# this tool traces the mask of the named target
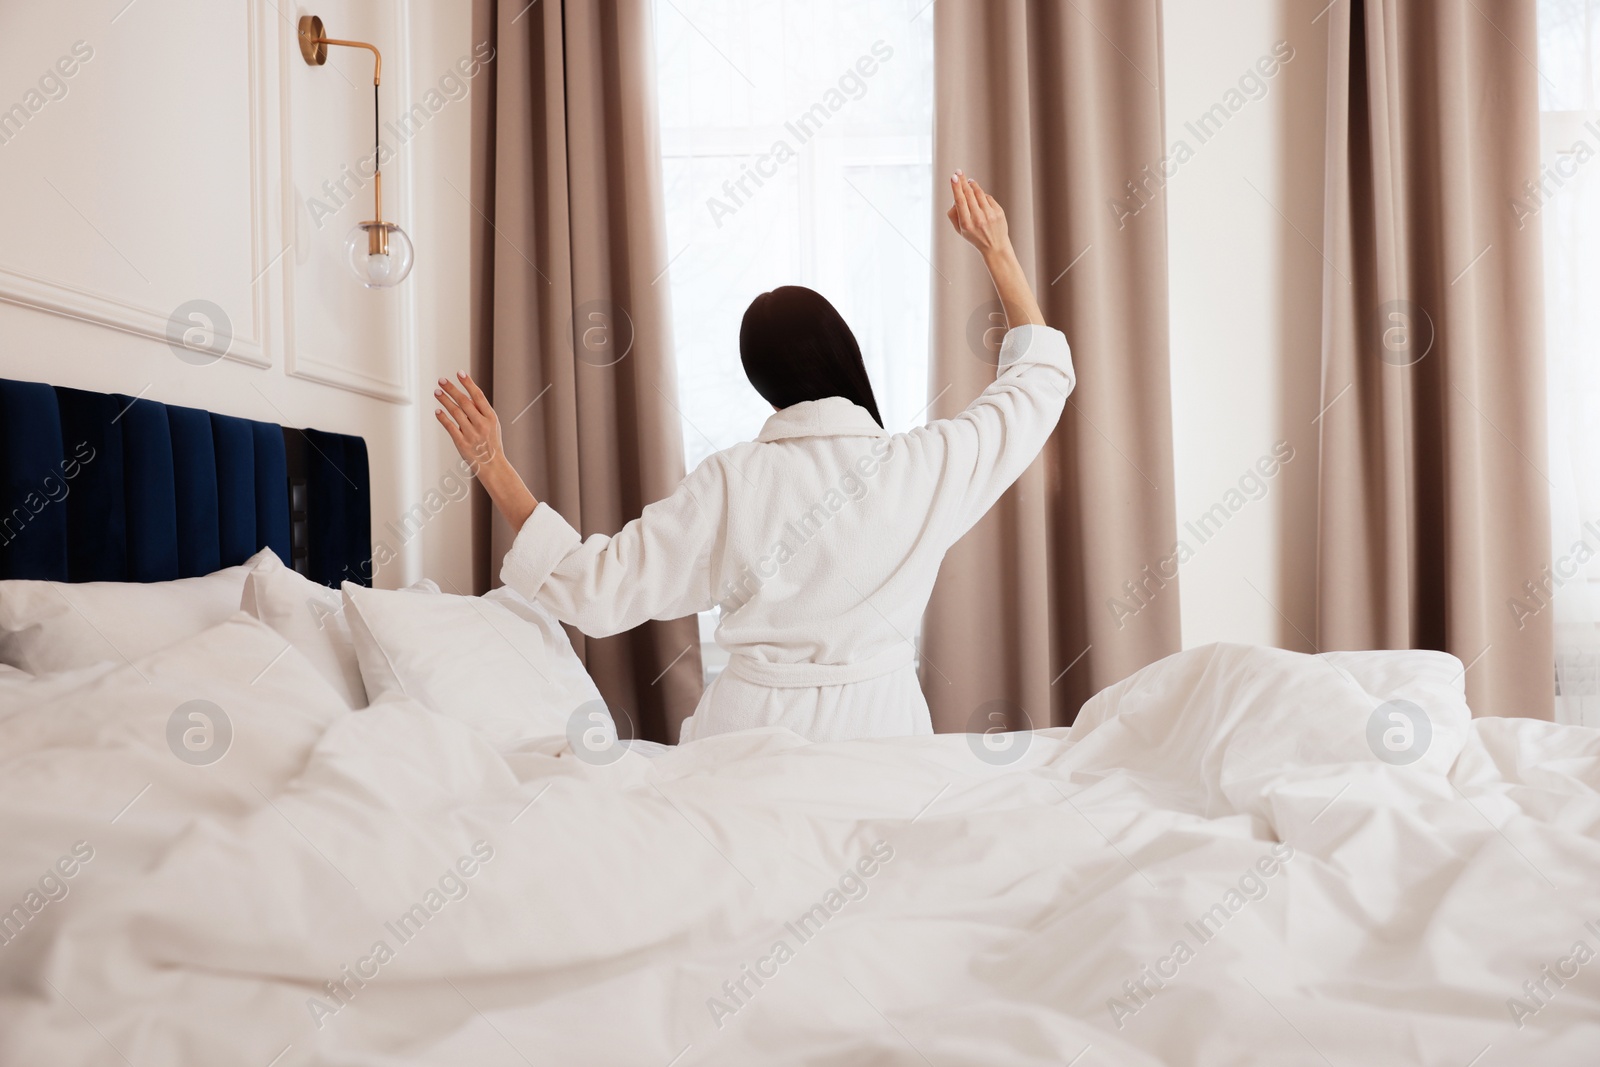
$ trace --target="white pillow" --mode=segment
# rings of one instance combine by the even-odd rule
[[[127,662],[165,648],[222,622],[238,611],[245,575],[271,550],[264,549],[243,564],[201,577],[154,583],[63,583],[29,580],[0,580],[0,661],[36,675],[80,668],[104,661]]]
[[[351,631],[345,615],[345,602],[340,591],[312,581],[287,566],[268,549],[246,578],[239,608],[268,625],[301,652],[345,699],[352,709],[365,708],[368,700]],[[439,593],[438,586],[427,579],[408,588],[406,592]]]
[[[400,692],[431,710],[469,724],[502,751],[534,739],[565,735],[573,712],[590,703],[602,708],[600,693],[576,656],[560,624],[545,610],[504,587],[482,597],[444,595],[417,597],[395,592],[373,590],[345,583],[342,589],[366,691],[374,703],[385,693]]]
[[[349,626],[344,617],[344,602],[338,590],[313,582],[283,563],[272,553],[247,574],[238,608],[266,624],[302,653],[354,710],[367,706],[367,699]]]

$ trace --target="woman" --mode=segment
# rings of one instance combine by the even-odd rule
[[[548,505],[537,502],[502,454],[500,423],[480,388],[463,373],[459,385],[441,379],[437,417],[465,459],[481,464],[478,477],[517,535],[503,563],[501,580],[589,636],[608,636],[652,619],[676,619],[720,605],[716,640],[731,657],[682,728],[682,741],[749,727],[781,725],[815,741],[932,733],[929,711],[918,683],[913,640],[944,554],[1027,468],[1053,430],[1075,381],[1066,338],[1045,323],[1008,238],[1005,216],[995,199],[957,171],[949,221],[983,256],[1008,320],[997,380],[958,416],[892,436],[884,430],[855,338],[833,306],[811,290],[787,286],[756,297],[743,317],[740,354],[750,382],[775,409],[757,439],[709,457],[666,499],[652,504],[615,536],[581,536]]]

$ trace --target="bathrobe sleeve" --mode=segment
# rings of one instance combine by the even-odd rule
[[[998,378],[965,409],[953,418],[936,421],[913,432],[931,450],[940,453],[941,488],[938,508],[943,511],[952,543],[970,529],[1033,462],[1057,424],[1076,381],[1068,343],[1062,331],[1039,324],[1025,324],[1007,331],[1000,350]]]
[[[649,505],[615,536],[597,534],[585,539],[548,503],[539,503],[518,534],[504,560],[500,579],[520,594],[545,606],[560,620],[595,638],[628,630],[650,619],[676,619],[714,607],[710,573],[710,552],[720,523],[719,485],[707,462],[682,482],[670,496]]]

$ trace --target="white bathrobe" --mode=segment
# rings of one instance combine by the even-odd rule
[[[541,502],[524,525],[503,562],[501,580],[587,635],[605,637],[653,619],[674,619],[720,606],[715,639],[730,655],[728,666],[705,692],[680,739],[764,725],[781,725],[815,741],[931,733],[930,715],[916,676],[914,641],[943,556],[1033,461],[1057,423],[1075,381],[1066,337],[1054,328],[1025,324],[1005,334],[997,379],[958,416],[890,436],[861,407],[837,397],[795,404],[772,415],[756,440],[713,455],[697,467],[670,496],[649,506],[615,536],[581,537],[555,510]]]

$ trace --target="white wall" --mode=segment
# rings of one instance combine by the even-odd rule
[[[1323,159],[1327,24],[1322,0],[1166,0],[1164,14],[1167,138],[1172,147],[1183,141],[1194,151],[1168,183],[1173,398],[1179,535],[1194,552],[1181,569],[1182,627],[1186,647],[1222,640],[1272,644],[1309,652],[1315,635],[1312,590],[1315,556],[1316,452],[1319,388]],[[1227,95],[1282,40],[1294,54],[1260,90],[1249,84],[1236,98]],[[1294,453],[1266,483],[1264,496],[1252,479],[1239,484],[1280,442]],[[1217,103],[1237,107],[1205,142],[1188,126]],[[1199,535],[1186,527],[1220,503],[1224,508]]]
[[[23,109],[0,134],[0,376],[131,394],[269,421],[363,435],[371,454],[375,537],[396,553],[377,581],[391,587],[427,574],[465,589],[470,581],[468,504],[452,502],[449,443],[432,423],[432,381],[467,362],[469,218],[469,169],[470,102],[461,94],[480,90],[489,72],[439,85],[473,46],[466,7],[334,0],[311,7],[257,0],[218,4],[195,0],[101,0],[80,4],[0,5],[0,122],[15,103]],[[383,104],[387,120],[420,101],[427,110],[411,136],[385,135],[397,152],[384,163],[385,216],[407,228],[418,249],[417,266],[403,286],[386,292],[362,289],[342,263],[339,245],[353,223],[371,217],[371,184],[349,178],[337,200],[321,188],[371,152],[371,56],[335,48],[326,68],[307,67],[295,44],[295,24],[302,13],[320,14],[330,35],[370,40],[384,53]],[[234,335],[225,358],[202,366],[180,358],[166,341],[167,321],[191,299],[220,307]],[[386,528],[410,510],[415,532],[405,539]],[[336,208],[325,219],[311,197]]]

